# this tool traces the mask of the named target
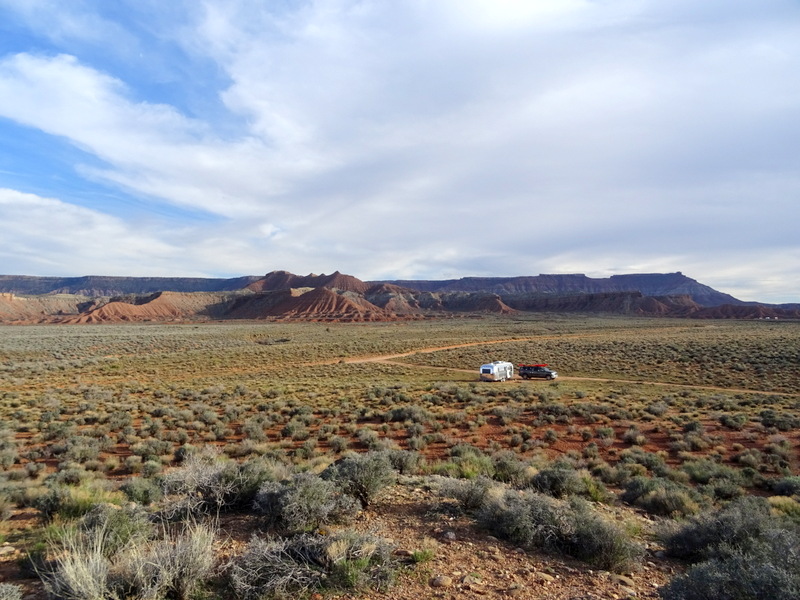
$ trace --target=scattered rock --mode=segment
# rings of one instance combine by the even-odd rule
[[[624,575],[614,574],[611,578],[614,582],[626,587],[631,588],[635,588],[636,584],[631,578]]]
[[[440,575],[431,579],[430,583],[431,587],[438,588],[444,588],[452,586],[453,581],[451,577],[444,575]]]
[[[536,572],[533,576],[535,580],[545,583],[551,583],[557,579],[553,576],[543,572]]]
[[[525,587],[521,584],[515,583],[510,586],[506,591],[507,594],[514,597],[519,597],[523,595],[526,591]]]

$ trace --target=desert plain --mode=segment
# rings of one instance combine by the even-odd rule
[[[794,554],[800,520],[800,323],[788,320],[714,321],[541,313],[357,323],[216,322],[0,326],[0,579],[0,598],[506,598],[609,598],[792,597],[800,580]],[[493,360],[546,363],[560,373],[557,380],[478,381],[478,366]],[[735,572],[739,589],[782,590],[777,596],[725,595]]]

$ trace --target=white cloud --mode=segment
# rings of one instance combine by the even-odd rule
[[[3,258],[4,271],[12,274],[49,273],[120,274],[126,269],[134,273],[147,271],[167,274],[169,266],[158,258],[177,254],[177,248],[168,242],[155,238],[123,221],[98,212],[71,205],[58,200],[0,188],[0,236],[3,240],[0,254]]]
[[[132,36],[120,25],[93,12],[86,2],[78,0],[66,3],[55,0],[28,0],[21,2],[14,0],[0,0],[0,7],[28,27],[35,30],[56,43],[71,42],[89,43],[112,48],[126,42],[133,42]]]
[[[794,174],[800,154],[800,13],[790,3],[768,0],[755,9],[750,2],[629,0],[380,2],[343,0],[280,3],[209,0],[186,6],[174,29],[174,40],[192,60],[214,63],[220,72],[216,103],[228,111],[221,123],[214,111],[189,113],[172,104],[147,100],[147,93],[119,73],[101,70],[88,55],[40,55],[26,50],[0,58],[0,116],[70,141],[97,160],[75,166],[82,177],[121,187],[150,201],[205,211],[221,218],[209,225],[189,225],[179,240],[195,253],[182,262],[200,271],[259,272],[281,267],[299,272],[345,270],[362,277],[432,277],[577,271],[595,275],[623,270],[680,270],[697,279],[730,273],[719,280],[759,294],[775,288],[774,275],[761,277],[758,261],[770,261],[770,273],[795,274],[798,179]],[[53,9],[61,37],[81,38],[80,24],[93,23],[90,1],[82,11]],[[170,32],[168,10],[153,30]]]

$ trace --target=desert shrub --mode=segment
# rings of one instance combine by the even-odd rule
[[[171,519],[187,514],[203,514],[215,511],[222,511],[249,505],[263,482],[273,480],[286,473],[285,466],[268,458],[258,457],[250,459],[240,464],[225,458],[215,451],[205,450],[190,455],[182,466],[165,474],[161,481],[165,495],[173,497],[167,499],[163,512],[166,518]]]
[[[494,479],[514,485],[520,484],[524,479],[529,467],[527,463],[520,459],[518,455],[511,451],[502,451],[494,453],[491,457],[494,470]]]
[[[628,572],[635,569],[640,565],[644,552],[642,547],[633,542],[625,530],[616,523],[602,518],[584,501],[573,499],[570,504],[573,511],[573,518],[575,522],[575,534],[564,541],[563,551],[569,555],[602,569],[614,572]]]
[[[95,481],[76,487],[55,485],[50,487],[44,493],[33,500],[33,506],[39,511],[43,521],[50,521],[56,516],[66,519],[73,519],[81,517],[98,505],[104,503],[120,504],[122,498],[120,493],[111,491],[101,481]]]
[[[13,501],[5,494],[5,490],[0,487],[0,521],[5,521],[12,517]]]
[[[171,598],[178,600],[188,600],[193,597],[207,579],[211,576],[214,563],[214,545],[216,534],[211,526],[199,524],[189,524],[176,534],[145,544],[134,544],[125,551],[116,556],[112,576],[113,594],[107,597]]]
[[[487,500],[489,495],[493,489],[498,489],[497,484],[488,478],[482,476],[469,480],[449,478],[444,479],[439,492],[442,496],[455,499],[464,511],[471,512],[478,510]]]
[[[458,475],[462,477],[470,478],[482,475],[490,477],[494,475],[494,467],[492,459],[475,446],[465,443],[460,443],[453,446],[449,449],[450,460],[457,467]]]
[[[585,489],[584,483],[577,471],[571,467],[563,466],[552,466],[541,470],[534,475],[530,481],[530,486],[537,491],[557,498],[582,493]]]
[[[750,543],[746,549],[740,546],[729,546],[724,553],[692,567],[686,573],[675,578],[666,586],[659,591],[663,600],[792,600],[800,597],[800,557],[797,552],[800,547],[800,536],[796,531],[773,529]]]
[[[126,469],[131,473],[139,473],[142,468],[142,457],[133,455],[132,455],[125,458],[124,463]]]
[[[701,493],[716,500],[730,500],[744,495],[745,491],[740,484],[744,479],[738,472],[734,478],[720,478],[712,479],[709,483],[698,488]]]
[[[679,529],[666,535],[664,541],[666,550],[670,555],[691,560],[699,560],[712,558],[735,551],[747,552],[752,544],[765,536],[767,532],[784,527],[786,522],[771,515],[769,503],[763,498],[747,496],[732,501],[721,509],[707,511],[693,518]]]
[[[610,427],[601,427],[596,429],[595,433],[598,438],[605,439],[614,439],[615,435],[614,429]]]
[[[237,598],[244,600],[260,600],[268,598],[284,598],[307,595],[312,589],[320,588],[325,578],[325,574],[309,555],[309,546],[316,546],[320,543],[317,537],[298,536],[293,538],[278,538],[269,540],[254,538],[248,544],[243,555],[231,561],[228,570],[230,584]]]
[[[790,413],[780,412],[773,409],[766,409],[758,413],[762,424],[766,427],[774,427],[782,431],[788,431],[800,427],[800,417]]]
[[[697,513],[700,508],[700,503],[696,493],[688,487],[667,479],[638,476],[628,480],[621,498],[624,502],[641,508],[651,514],[670,516],[685,516]]]
[[[44,492],[36,497],[32,501],[32,506],[39,511],[41,518],[45,521],[51,521],[64,504],[69,500],[70,496],[69,489],[64,486],[51,486]]]
[[[261,485],[267,481],[278,481],[289,478],[292,472],[292,466],[268,456],[250,457],[243,462],[230,467],[223,473],[223,477],[233,479],[235,486],[235,495],[233,499],[233,506],[238,508],[251,505]]]
[[[385,452],[393,468],[402,475],[415,473],[419,471],[421,464],[421,458],[418,452],[398,449],[384,451]]]
[[[741,413],[735,414],[726,414],[721,415],[719,418],[720,424],[728,428],[739,431],[743,429],[748,420],[747,415]]]
[[[346,450],[348,446],[348,442],[346,438],[339,436],[332,436],[329,441],[330,448],[337,454],[342,452]]]
[[[393,408],[388,411],[383,415],[383,419],[388,422],[404,422],[409,421],[415,423],[422,424],[427,423],[433,420],[432,413],[419,405],[407,405]]]
[[[785,496],[800,496],[800,476],[789,476],[776,481],[772,485],[772,490],[776,495]]]
[[[656,416],[662,416],[669,410],[669,406],[666,402],[662,401],[657,401],[649,404],[645,409],[649,414]]]
[[[515,492],[507,490],[503,495],[490,495],[478,512],[479,523],[495,535],[508,540],[524,548],[535,548],[564,553],[586,561],[599,568],[622,572],[634,570],[640,562],[642,551],[623,530],[592,512],[586,503],[581,501],[566,502],[535,492]]]
[[[773,510],[780,514],[784,515],[796,523],[800,525],[800,502],[791,497],[785,496],[773,496],[768,499],[768,501]]]
[[[141,473],[142,477],[147,478],[152,478],[159,474],[162,470],[162,466],[160,461],[154,460],[148,460],[142,464],[142,468]]]
[[[87,460],[96,459],[99,455],[101,449],[99,440],[83,436],[77,436],[67,441],[67,448],[64,454],[64,459],[80,463],[86,462]]]
[[[223,477],[223,473],[226,467],[225,462],[218,453],[206,450],[190,454],[184,461],[181,467],[172,470],[165,474],[162,480],[163,491],[166,496],[181,496],[193,499],[193,512],[207,512],[212,509],[221,509],[225,504],[227,499],[234,494],[233,485],[229,478]],[[166,510],[171,513],[171,507],[176,507],[178,503],[168,498]],[[166,515],[173,517],[179,515]]]
[[[680,468],[688,474],[693,482],[702,484],[706,484],[714,480],[725,479],[738,485],[741,481],[741,477],[738,471],[726,465],[721,464],[709,459],[701,459],[699,460],[684,462]]]
[[[141,457],[143,462],[150,460],[154,460],[158,461],[160,456],[172,453],[173,446],[171,442],[163,440],[159,440],[152,438],[136,443],[131,446],[131,451],[133,454]]]
[[[356,437],[363,446],[370,450],[376,450],[380,441],[380,437],[377,431],[366,427],[364,427],[357,430]]]
[[[392,548],[388,542],[376,536],[348,531],[343,531],[331,536],[305,534],[288,538],[262,539],[253,537],[243,555],[232,560],[228,568],[228,574],[231,587],[236,596],[244,600],[259,600],[273,598],[304,597],[314,590],[386,589],[393,580],[397,567],[392,557]]]
[[[492,415],[499,418],[501,425],[508,425],[518,420],[522,412],[522,407],[515,405],[507,405],[505,406],[500,406],[494,407],[491,411]]]
[[[161,487],[155,481],[138,477],[132,477],[121,485],[120,489],[130,501],[146,506],[158,501],[164,496]]]
[[[0,469],[9,469],[15,463],[18,458],[18,452],[16,447],[7,447],[3,448],[0,448]]]
[[[84,466],[77,463],[66,462],[58,464],[58,471],[49,475],[46,479],[46,482],[51,485],[61,485],[76,486],[88,480],[92,477],[90,473],[85,470]]]
[[[640,464],[644,466],[650,471],[657,475],[663,475],[667,469],[665,460],[661,455],[645,451],[641,448],[636,447],[624,450],[620,456],[620,462],[624,464]]]
[[[393,548],[387,541],[374,535],[350,531],[337,533],[332,541],[326,545],[325,550],[329,573],[330,573],[326,587],[339,590],[358,590],[371,589],[386,590],[395,578],[397,565],[392,556]]]
[[[136,505],[125,507],[118,507],[107,504],[102,504],[94,507],[81,519],[80,526],[83,531],[90,532],[97,530],[102,531],[102,551],[106,557],[112,556],[129,544],[136,544],[150,539],[154,533],[154,526],[145,511]]]
[[[423,450],[427,445],[427,441],[423,437],[417,436],[413,436],[407,439],[407,445],[411,450],[416,451]]]
[[[55,558],[39,573],[46,591],[54,598],[100,600],[113,596],[109,579],[111,563],[104,546],[105,532],[103,528],[92,529],[86,532],[76,528],[65,528],[58,534],[58,544],[54,551]]]
[[[268,437],[265,428],[272,423],[259,416],[246,419],[242,424],[242,432],[245,437],[256,442],[263,442],[268,440]]]
[[[396,473],[386,452],[370,452],[365,454],[349,456],[338,461],[326,469],[322,476],[337,483],[342,490],[358,499],[363,507],[367,507],[385,488],[396,481]]]
[[[294,440],[298,441],[307,439],[310,435],[310,432],[305,423],[300,420],[293,419],[285,425],[281,431],[282,437],[288,437]]]
[[[22,600],[23,596],[23,590],[21,586],[15,584],[7,583],[0,583],[0,600]]]
[[[647,440],[646,437],[636,426],[632,426],[624,432],[623,437],[623,441],[630,444],[640,446],[645,444]]]
[[[254,508],[267,517],[268,524],[289,532],[298,532],[314,530],[322,525],[346,521],[355,516],[358,510],[358,503],[353,497],[342,492],[334,481],[327,480],[310,473],[299,473],[286,483],[270,482],[263,483],[254,500]]]

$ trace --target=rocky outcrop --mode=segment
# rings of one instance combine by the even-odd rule
[[[729,295],[717,291],[677,272],[666,274],[615,275],[608,278],[591,278],[581,274],[548,274],[535,276],[478,278],[470,277],[453,280],[425,281],[404,280],[383,282],[423,291],[438,293],[451,292],[483,292],[499,294],[505,300],[512,296],[536,294],[559,297],[577,294],[594,294],[628,292],[639,292],[645,296],[689,296],[693,301],[702,306],[715,306],[725,304],[742,304],[739,300]]]
[[[658,275],[622,275],[596,280],[582,275],[542,275],[535,277],[497,278],[468,278],[438,282],[368,283],[337,271],[331,274],[298,276],[285,271],[273,271],[265,276],[222,280],[186,280],[179,278],[76,278],[74,285],[98,291],[138,289],[134,282],[138,281],[146,293],[129,292],[98,296],[62,294],[22,295],[12,292],[0,292],[0,323],[56,323],[170,322],[218,319],[262,319],[288,321],[383,321],[469,313],[508,314],[519,312],[550,312],[597,313],[671,317],[751,319],[800,318],[800,311],[795,304],[782,307],[751,303],[707,304],[731,298],[678,273]],[[184,292],[167,290],[149,291],[150,287],[161,284],[182,287],[221,287],[242,285],[233,291]],[[57,281],[53,278],[18,278],[30,288],[49,288]],[[11,276],[0,277],[0,284],[10,285]]]
[[[128,294],[146,294],[166,291],[192,293],[199,292],[214,292],[239,290],[260,278],[253,276],[249,276],[226,279],[170,277],[109,277],[103,276],[65,277],[41,277],[6,275],[0,275],[0,292],[8,292],[23,295],[66,294],[81,295],[93,297],[103,297],[122,296]]]
[[[273,291],[294,288],[326,288],[363,294],[372,286],[352,276],[343,274],[337,271],[329,275],[320,275],[310,274],[306,276],[300,276],[284,271],[273,271],[262,278],[249,284],[247,288],[253,291]]]
[[[390,320],[391,316],[378,307],[366,301],[358,302],[327,288],[321,287],[312,289],[297,296],[293,295],[272,308],[267,315],[282,320],[351,322],[356,321],[381,321]]]

